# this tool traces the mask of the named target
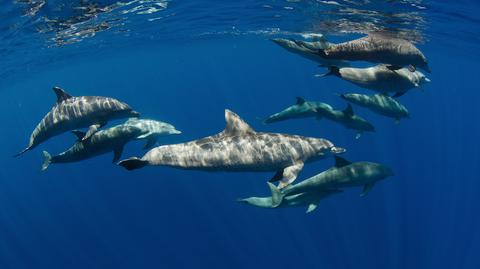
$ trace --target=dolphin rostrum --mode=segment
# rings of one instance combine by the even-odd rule
[[[340,97],[349,102],[369,109],[374,112],[387,117],[394,118],[398,123],[401,118],[408,118],[410,117],[408,109],[396,100],[386,95],[382,94],[368,95],[364,94],[350,93],[340,94]]]
[[[138,169],[148,165],[168,166],[183,169],[193,169],[209,171],[276,171],[275,175],[270,181],[280,181],[279,187],[282,188],[294,181],[306,162],[313,161],[324,157],[330,153],[336,154],[343,153],[344,149],[336,147],[330,141],[323,139],[284,134],[256,132],[236,114],[227,109],[225,112],[226,128],[218,134],[190,142],[172,145],[165,145],[154,148],[148,152],[141,158],[132,158],[119,162],[119,165],[124,167],[128,170]]]
[[[276,207],[281,204],[284,197],[304,192],[317,191],[324,189],[334,189],[347,187],[364,186],[361,196],[365,196],[373,187],[377,181],[385,179],[387,177],[395,175],[391,169],[381,164],[369,162],[360,162],[352,163],[340,157],[335,156],[336,161],[335,166],[317,175],[307,179],[297,184],[288,186],[282,190],[280,190],[272,184],[268,183],[272,193],[272,198],[273,206]]]
[[[47,169],[50,164],[55,163],[68,163],[81,161],[87,159],[113,151],[114,155],[113,162],[117,162],[120,158],[125,144],[145,134],[145,131],[138,127],[122,124],[104,130],[101,130],[96,132],[86,140],[81,140],[85,136],[84,132],[75,130],[71,132],[77,136],[78,140],[72,147],[58,155],[52,157],[48,152],[44,151],[43,150],[44,160],[42,167],[42,171]]]
[[[53,90],[57,97],[57,102],[36,127],[31,135],[28,147],[14,156],[18,156],[34,148],[45,141],[53,137],[72,130],[84,128],[89,128],[83,140],[87,139],[101,127],[105,125],[110,120],[131,117],[138,117],[140,114],[124,103],[112,98],[95,96],[84,96],[74,97],[67,93],[62,89],[54,86]]]
[[[404,94],[411,89],[420,87],[430,81],[424,74],[418,71],[411,72],[406,68],[401,68],[397,70],[391,70],[385,65],[381,64],[373,67],[365,68],[353,68],[349,67],[339,68],[335,66],[329,67],[329,73],[318,75],[315,77],[322,77],[330,75],[334,75],[358,86],[363,88],[372,90],[387,94],[391,92],[395,93],[393,97],[398,97]]]
[[[181,134],[181,131],[176,130],[176,128],[171,124],[155,120],[147,119],[131,118],[125,122],[124,125],[133,126],[139,128],[145,132],[144,134],[136,138],[140,140],[146,139],[146,143],[143,149],[149,149],[153,147],[157,142],[160,137],[170,135],[174,135]]]
[[[390,69],[397,70],[408,65],[412,72],[418,67],[430,73],[430,69],[426,58],[420,50],[415,45],[408,41],[400,38],[394,37],[385,33],[372,33],[367,36],[354,40],[338,44],[331,45],[326,48],[318,50],[317,54],[322,57],[329,60],[361,61],[365,61],[375,63],[383,63],[388,65]]]
[[[307,210],[306,213],[310,213],[316,209],[319,201],[332,195],[337,194],[343,192],[343,191],[336,189],[324,189],[326,190],[321,190],[301,193],[285,196],[280,204],[276,207],[273,206],[272,197],[251,197],[238,200],[240,202],[241,202],[258,207],[264,208],[294,207],[307,206]]]

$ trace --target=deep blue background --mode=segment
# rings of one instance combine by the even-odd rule
[[[265,126],[257,119],[278,111],[294,103],[295,96],[329,103],[340,109],[346,105],[334,93],[355,91],[366,92],[334,77],[318,79],[311,75],[322,71],[313,63],[291,54],[265,39],[244,37],[161,44],[102,55],[89,56],[35,73],[28,73],[0,92],[0,120],[2,124],[0,146],[0,269],[103,268],[426,268],[480,268],[480,220],[479,169],[478,54],[434,40],[421,48],[430,59],[432,83],[419,90],[414,90],[399,99],[410,109],[412,118],[398,124],[357,107],[355,111],[376,125],[377,132],[355,140],[355,133],[331,122],[306,119]],[[154,167],[128,172],[111,164],[111,154],[74,164],[53,165],[45,172],[40,172],[41,150],[58,153],[74,143],[74,136],[67,134],[54,138],[18,159],[10,157],[26,146],[31,131],[56,100],[50,88],[55,85],[61,86],[74,95],[95,95],[112,96],[127,102],[144,115],[171,123],[184,132],[182,136],[164,138],[163,143],[187,141],[219,132],[224,128],[224,108],[233,109],[257,130],[298,134],[327,138],[348,150],[344,157],[352,161],[377,161],[392,167],[397,175],[378,184],[366,198],[359,198],[360,189],[352,189],[323,201],[314,213],[306,215],[304,208],[270,210],[251,207],[235,202],[238,197],[268,195],[267,181],[270,173],[211,173]],[[298,180],[314,175],[333,164],[330,158],[306,165]],[[142,155],[141,143],[130,143],[123,157]]]

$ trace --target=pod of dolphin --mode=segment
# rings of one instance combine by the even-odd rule
[[[173,125],[159,121],[139,118],[140,114],[125,103],[111,97],[85,96],[74,97],[58,87],[53,87],[58,101],[39,123],[31,134],[28,146],[15,156],[19,156],[51,138],[69,131],[78,139],[72,147],[52,157],[47,151],[43,151],[44,159],[41,170],[45,170],[52,164],[77,162],[113,151],[113,162],[129,170],[138,169],[147,166],[167,166],[181,169],[234,172],[252,172],[269,171],[275,174],[267,182],[272,196],[244,198],[238,201],[262,208],[273,208],[297,206],[307,206],[307,213],[315,210],[320,200],[342,192],[342,188],[363,186],[362,196],[366,195],[376,183],[394,174],[391,169],[381,164],[370,162],[351,162],[339,156],[346,151],[326,139],[276,133],[258,132],[235,113],[226,108],[225,113],[226,126],[224,130],[214,135],[183,143],[155,146],[161,136],[181,134]],[[348,104],[344,110],[336,110],[327,103],[307,101],[297,96],[297,103],[269,117],[263,122],[267,124],[291,119],[313,117],[317,119],[327,119],[357,131],[357,139],[364,132],[375,132],[375,127],[365,119],[355,114],[350,103],[366,108],[378,114],[398,120],[410,117],[407,108],[394,99],[429,81],[417,68],[430,72],[426,57],[410,42],[384,34],[374,33],[362,38],[339,44],[330,43],[319,34],[313,42],[278,38],[273,41],[289,51],[316,62],[329,69],[327,73],[316,77],[333,75],[362,88],[377,91],[374,95],[351,93],[339,94]],[[333,167],[299,183],[293,184],[306,163],[322,159],[332,155],[336,161]],[[125,145],[133,140],[146,140],[144,148],[150,150],[142,157],[133,157],[119,162]],[[373,67],[361,68],[352,67],[353,61],[362,61],[379,64]],[[129,119],[122,123],[106,129],[102,129],[110,120]]]

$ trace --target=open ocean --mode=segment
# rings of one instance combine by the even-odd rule
[[[234,1],[90,0],[0,0],[0,123],[0,269],[189,268],[353,268],[358,269],[433,268],[480,269],[480,136],[479,87],[480,35],[479,2],[472,0],[327,1],[291,0]],[[207,172],[160,167],[128,171],[114,164],[110,153],[79,162],[53,165],[41,172],[43,149],[55,155],[70,147],[77,139],[68,132],[53,138],[20,157],[11,157],[26,146],[31,132],[56,101],[52,86],[60,86],[74,96],[110,96],[126,102],[145,117],[167,122],[175,126],[183,134],[159,138],[159,144],[180,143],[215,134],[225,129],[224,109],[233,110],[257,131],[283,133],[325,138],[348,151],[341,156],[351,161],[374,161],[390,166],[396,175],[379,182],[367,196],[360,197],[361,187],[345,189],[344,193],[322,200],[314,212],[305,215],[306,207],[264,209],[237,202],[239,198],[271,195],[266,182],[273,176],[273,172]],[[342,111],[347,103],[336,95],[347,92],[374,93],[332,76],[318,78],[313,75],[326,72],[325,68],[282,48],[269,39],[281,37],[302,39],[302,34],[322,33],[330,42],[342,42],[361,37],[372,31],[389,31],[413,42],[428,58],[432,73],[425,73],[431,82],[398,98],[410,110],[410,118],[398,122],[354,105],[354,111],[374,125],[377,131],[355,139],[355,132],[328,120],[311,118],[292,120],[266,125],[261,120],[295,103],[296,97],[327,103]],[[334,158],[328,157],[322,160],[306,164],[295,183],[333,167]],[[126,146],[121,159],[144,155],[143,141],[133,141]],[[109,127],[123,121],[116,120],[109,123]]]

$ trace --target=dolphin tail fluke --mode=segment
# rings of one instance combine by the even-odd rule
[[[14,157],[18,157],[22,155],[26,152],[30,150],[31,148],[32,147],[28,147],[26,148],[20,152],[12,156]]]
[[[43,151],[42,153],[43,155],[43,162],[41,170],[44,171],[48,168],[51,162],[51,156],[47,151]]]
[[[330,66],[328,72],[323,74],[316,74],[315,77],[320,78],[328,76],[332,76],[333,75],[339,77],[341,77],[341,75],[339,67],[335,66]]]
[[[119,165],[130,171],[131,170],[133,170],[141,168],[147,165],[149,161],[145,161],[140,159],[136,157],[132,157],[132,158],[127,159],[119,162],[118,165]]]
[[[267,182],[268,185],[271,191],[272,197],[272,207],[274,208],[279,206],[282,202],[285,195],[279,190],[276,186],[269,182]]]

